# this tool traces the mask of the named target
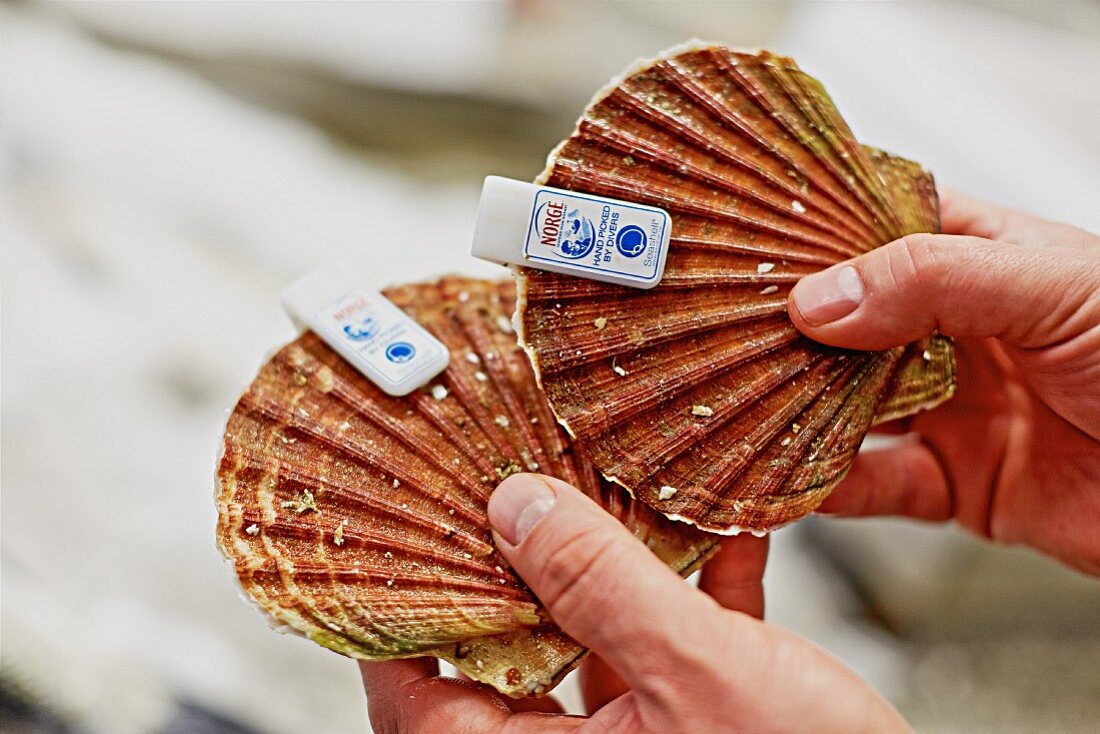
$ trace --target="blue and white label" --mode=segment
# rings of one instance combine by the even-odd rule
[[[662,273],[670,223],[667,213],[658,208],[549,188],[542,188],[535,194],[524,251],[525,258],[535,267],[541,262],[565,265],[591,277],[603,274],[651,285],[658,281]]]
[[[330,335],[341,340],[388,382],[397,386],[417,379],[425,368],[436,362],[445,350],[443,346],[388,300],[373,292],[362,290],[345,294],[315,314],[317,322]]]
[[[553,188],[489,175],[485,180],[471,247],[472,255],[491,262],[523,266],[642,289],[655,287],[662,278],[671,235],[671,219],[666,211],[656,207],[583,193]]]
[[[281,301],[298,328],[312,330],[352,366],[390,395],[403,396],[426,384],[448,366],[450,355],[446,347],[412,318],[377,291],[363,287],[363,279],[342,263],[332,263],[301,277],[282,292]]]

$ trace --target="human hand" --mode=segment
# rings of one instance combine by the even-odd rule
[[[373,727],[380,734],[447,731],[463,733],[588,732],[886,732],[910,730],[895,710],[846,667],[806,640],[753,618],[764,608],[761,580],[767,549],[766,540],[746,536],[729,539],[704,569],[699,591],[684,583],[625,528],[584,495],[561,481],[522,473],[504,480],[490,500],[489,514],[498,548],[540,599],[557,624],[603,659],[590,661],[584,686],[590,717],[563,716],[551,700],[511,701],[477,684],[439,676],[435,660],[419,659],[360,664]]]
[[[884,349],[910,342],[936,332],[957,338],[958,386],[955,398],[935,409],[883,426],[887,432],[907,434],[898,446],[860,453],[847,477],[819,510],[844,515],[900,515],[929,520],[954,519],[973,532],[999,542],[1026,544],[1089,574],[1100,572],[1100,237],[1071,226],[1049,222],[948,192],[942,198],[943,235],[912,235],[800,281],[792,291],[789,310],[796,328],[819,342],[854,349]]]

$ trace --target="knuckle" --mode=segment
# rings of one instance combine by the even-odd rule
[[[935,239],[930,234],[908,234],[900,239],[894,247],[890,248],[887,264],[887,274],[896,289],[919,288],[941,282],[947,274],[945,263]]]

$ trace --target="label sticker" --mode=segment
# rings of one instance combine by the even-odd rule
[[[657,207],[604,197],[588,193],[552,188],[496,176],[487,176],[484,183],[471,246],[473,256],[495,263],[522,266],[641,289],[649,289],[657,286],[663,275],[672,233],[672,221],[668,213]]]
[[[542,188],[535,194],[524,251],[525,259],[565,265],[572,269],[586,270],[650,284],[660,279],[669,223],[668,214],[659,208],[623,202],[612,202],[596,197],[554,189]]]
[[[300,278],[283,291],[281,298],[285,309],[299,328],[312,330],[344,359],[389,395],[403,396],[424,385],[449,366],[450,354],[446,347],[412,318],[377,291],[362,287],[363,279],[340,262],[320,268]]]
[[[341,340],[384,378],[395,386],[417,378],[422,371],[432,366],[445,351],[441,344],[429,335],[403,312],[380,295],[361,290],[346,294],[316,313],[317,322],[333,337]]]

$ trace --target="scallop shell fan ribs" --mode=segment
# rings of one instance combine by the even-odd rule
[[[671,522],[601,478],[555,421],[510,325],[515,296],[512,284],[450,278],[437,282],[391,288],[385,294],[449,347],[451,364],[431,385],[400,399],[383,393],[309,331],[277,352],[262,368],[229,416],[217,475],[218,543],[247,595],[274,625],[353,658],[376,660],[429,655],[450,661],[467,675],[513,697],[547,692],[584,656],[585,649],[558,629],[494,547],[486,513],[487,499],[502,478],[519,471],[537,471],[566,480],[599,502],[669,565],[686,576],[715,549],[715,538]]]
[[[787,316],[787,296],[798,279],[913,232],[939,232],[938,203],[932,176],[916,164],[858,143],[821,84],[789,59],[766,52],[746,53],[694,42],[639,64],[600,93],[584,112],[573,134],[552,152],[539,184],[658,206],[671,213],[672,235],[665,274],[658,287],[645,291],[518,267],[520,336],[556,415],[604,475],[664,514],[716,533],[771,530],[804,516],[817,507],[848,470],[867,431],[875,423],[908,415],[948,399],[954,391],[955,368],[952,341],[939,335],[883,352],[857,352],[827,347],[799,335]]]

